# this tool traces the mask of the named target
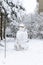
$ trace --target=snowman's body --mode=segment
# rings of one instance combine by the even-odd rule
[[[17,50],[21,50],[19,49],[23,50],[21,49],[27,49],[28,47],[28,37],[27,30],[20,28],[22,29],[19,29],[18,33],[17,31],[16,40],[16,46]]]

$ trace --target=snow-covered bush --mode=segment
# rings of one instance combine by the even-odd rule
[[[23,19],[23,23],[25,24],[27,29],[28,29],[28,37],[32,39],[32,38],[36,38],[34,39],[39,38],[41,38],[39,39],[43,38],[43,16],[42,16],[37,13],[33,14],[31,14],[25,15]]]

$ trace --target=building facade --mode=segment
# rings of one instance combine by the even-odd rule
[[[37,1],[39,4],[39,13],[42,12],[43,12],[43,0],[37,0]]]

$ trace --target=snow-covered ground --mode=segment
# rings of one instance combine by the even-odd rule
[[[4,53],[5,48],[1,48],[1,45],[0,47],[1,51],[0,49],[0,65],[43,65],[43,40],[34,39],[30,40],[29,41],[29,49],[25,51],[26,50],[22,51],[15,51],[14,48],[15,39],[13,38],[7,38],[6,43],[6,51],[7,49],[6,55],[6,59],[4,56],[5,51]],[[2,44],[4,44],[4,41],[1,41]]]

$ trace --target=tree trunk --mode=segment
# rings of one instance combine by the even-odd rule
[[[2,39],[2,22],[3,16],[1,12],[1,14],[1,41]]]
[[[5,40],[5,35],[6,31],[5,33],[6,29],[6,18],[5,16],[4,23],[4,38]]]

